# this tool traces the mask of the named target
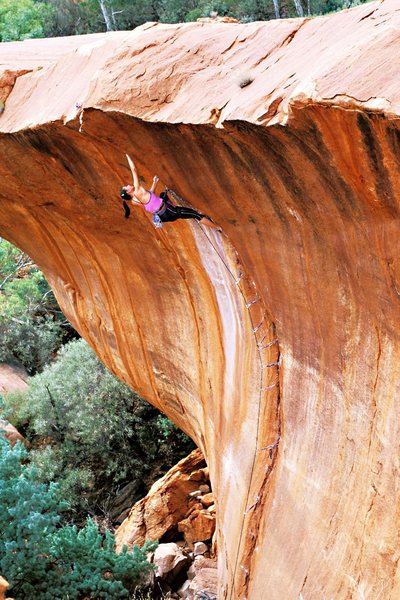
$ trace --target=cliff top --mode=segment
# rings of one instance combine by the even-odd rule
[[[220,125],[227,120],[244,120],[260,125],[286,123],[291,105],[317,104],[384,112],[389,115],[399,115],[400,91],[396,84],[400,53],[392,50],[397,46],[400,15],[396,0],[386,0],[367,4],[332,15],[310,19],[289,19],[245,24],[225,23],[191,23],[175,25],[148,23],[132,31],[8,43],[0,45],[0,81],[10,81],[10,74],[29,71],[17,79],[0,122],[0,131],[14,131],[57,120],[67,121],[78,117],[82,109],[95,108],[104,111],[116,110],[149,121]]]

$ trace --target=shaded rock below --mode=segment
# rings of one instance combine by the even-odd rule
[[[193,568],[195,575],[192,579],[188,578],[179,589],[178,592],[179,596],[184,600],[216,600],[217,596],[217,586],[218,582],[217,571],[217,565],[216,560],[204,558],[203,556],[197,556],[194,561]]]
[[[12,447],[18,441],[24,442],[24,438],[14,426],[3,419],[0,419],[0,432],[4,431],[6,437],[9,441]]]
[[[113,522],[120,524],[127,518],[131,510],[133,503],[141,497],[138,493],[140,489],[141,483],[135,480],[130,482],[121,489],[119,491],[112,503],[110,511],[110,516]]]
[[[28,386],[26,380],[28,376],[25,370],[19,367],[15,367],[1,362],[0,367],[0,394],[4,394],[16,392],[21,391],[25,391]]]
[[[153,561],[157,568],[156,576],[167,583],[172,584],[179,574],[189,566],[191,562],[190,558],[186,555],[178,545],[174,543],[168,543],[164,544],[160,544],[156,549],[154,553]]]

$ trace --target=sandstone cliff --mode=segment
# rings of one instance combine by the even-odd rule
[[[1,171],[0,234],[27,251],[45,272],[65,313],[112,371],[169,416],[197,442],[206,457],[217,503],[220,598],[256,600],[393,599],[400,598],[399,560],[399,345],[400,297],[399,224],[400,144],[399,120],[400,14],[398,0],[383,0],[327,17],[245,24],[205,23],[178,25],[148,24],[132,32],[0,44],[0,78],[6,107],[0,119]],[[124,220],[116,189],[129,178],[124,151],[132,153],[149,184],[153,173],[220,224],[223,234],[180,222],[155,231],[144,211],[133,209],[132,219]]]
[[[4,600],[5,598],[5,596],[4,595],[9,586],[8,582],[2,577],[0,575],[0,600]]]

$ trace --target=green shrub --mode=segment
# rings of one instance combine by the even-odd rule
[[[22,364],[30,375],[41,369],[54,357],[55,350],[60,346],[62,336],[62,332],[59,324],[55,322],[50,318],[40,317],[32,317],[28,316],[24,321],[19,322],[15,319],[7,320],[7,323],[0,319],[3,323],[0,327],[0,362],[12,363]]]
[[[33,466],[24,463],[27,458],[27,451],[18,443],[13,449],[1,434],[0,436],[0,567],[1,573],[6,575],[13,588],[24,593],[31,586],[38,585],[50,568],[50,562],[48,557],[49,547],[49,536],[53,534],[60,519],[58,512],[65,508],[59,499],[57,487],[53,485],[47,486],[35,481],[35,470]]]
[[[5,408],[14,412],[10,419],[17,428],[22,428],[33,445],[31,456],[42,482],[59,481],[63,495],[77,512],[75,517],[78,521],[87,512],[98,514],[107,509],[109,498],[115,496],[119,488],[129,482],[136,481],[136,494],[133,501],[144,495],[149,485],[194,447],[193,443],[165,417],[112,375],[100,362],[94,353],[83,340],[71,342],[62,348],[57,361],[46,367],[43,372],[30,379],[28,393],[9,394],[4,400]]]
[[[10,583],[9,593],[17,600],[31,598],[38,600],[65,598],[72,600],[95,598],[129,598],[129,593],[153,567],[146,560],[146,553],[155,546],[150,543],[141,550],[135,547],[131,553],[125,550],[116,555],[114,536],[109,532],[102,536],[90,518],[82,529],[67,525],[59,528],[60,514],[67,506],[60,498],[57,484],[46,485],[38,481],[35,467],[29,463],[27,451],[18,443],[12,449],[4,437],[0,437],[0,570]]]
[[[33,0],[0,0],[0,42],[22,40],[32,38],[44,37],[47,21],[51,16],[53,11],[52,7],[42,2],[36,2]]]
[[[62,313],[52,292],[43,274],[28,256],[8,242],[0,238],[0,362],[5,362],[22,364],[30,374],[40,371],[54,356],[62,342],[76,335]]]

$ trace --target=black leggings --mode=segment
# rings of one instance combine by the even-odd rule
[[[175,221],[179,219],[188,219],[193,218],[199,221],[205,216],[194,209],[186,207],[180,206],[175,206],[167,202],[165,211],[161,214],[159,214],[160,220],[163,222],[168,222]]]

